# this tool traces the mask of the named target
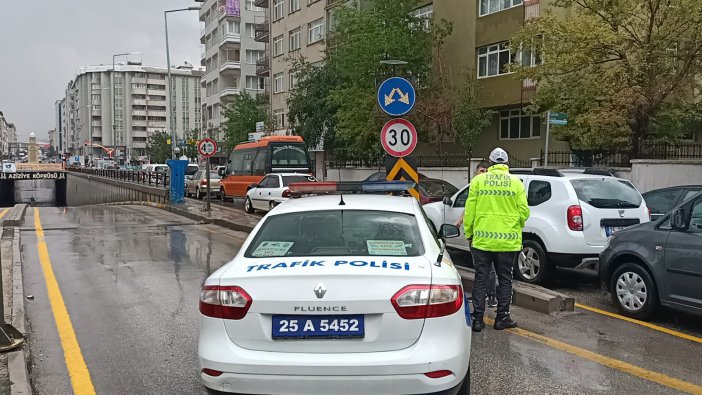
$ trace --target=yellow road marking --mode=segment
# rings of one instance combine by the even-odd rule
[[[693,394],[698,394],[702,395],[702,387],[691,383],[633,365],[623,361],[601,355],[579,347],[575,346],[541,335],[519,328],[507,329],[508,332],[534,341],[542,344],[614,369],[681,391]],[[486,317],[485,322],[489,325],[493,325],[495,321]]]
[[[0,213],[0,219],[2,219],[7,213],[10,209],[11,208],[6,208],[1,212]]]
[[[50,303],[63,349],[65,362],[69,373],[74,394],[79,395],[90,395],[95,394],[89,371],[83,357],[66,307],[49,258],[48,250],[38,208],[34,208],[35,226],[38,241],[37,246],[39,259],[44,275]]]
[[[643,321],[638,320],[614,313],[588,306],[576,303],[575,306],[579,308],[603,315],[618,319],[632,323],[674,336],[695,342],[702,344],[702,338],[697,337],[663,327]]]

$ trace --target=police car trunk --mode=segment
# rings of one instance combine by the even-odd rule
[[[324,196],[292,200],[277,207],[258,225],[233,262],[221,274],[218,285],[210,285],[211,290],[220,289],[221,305],[237,306],[223,316],[225,329],[230,340],[242,348],[265,351],[320,353],[389,351],[408,348],[419,339],[426,319],[453,314],[462,308],[463,297],[459,277],[450,265],[450,260],[442,266],[434,265],[441,249],[414,199],[382,196],[354,195],[350,196]]]

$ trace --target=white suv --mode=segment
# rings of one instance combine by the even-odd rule
[[[629,181],[611,176],[608,172],[595,169],[566,169],[560,170],[539,168],[514,174],[524,181],[531,213],[523,231],[523,252],[515,264],[515,277],[522,281],[539,284],[546,283],[552,275],[555,267],[561,267],[596,270],[599,254],[604,248],[607,238],[613,233],[626,227],[650,221],[649,212],[640,193]],[[445,223],[454,224],[463,212],[470,186],[466,186],[448,200],[423,206],[426,213],[435,226]],[[462,233],[461,237],[449,240],[448,246],[466,251],[470,249]]]

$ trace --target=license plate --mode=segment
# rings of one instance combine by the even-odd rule
[[[308,316],[301,315],[272,315],[272,336],[274,340],[283,339],[340,339],[363,338],[365,334],[364,329],[364,315],[358,315]]]
[[[606,236],[610,236],[615,233],[628,227],[624,226],[620,226],[618,227],[605,227],[605,230]]]

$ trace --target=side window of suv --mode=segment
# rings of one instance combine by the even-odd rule
[[[547,201],[551,198],[552,194],[551,185],[548,181],[543,181],[533,180],[529,185],[527,198],[529,206],[536,206],[541,204]]]
[[[694,233],[702,233],[702,199],[698,199],[692,206],[691,215],[688,231]]]

